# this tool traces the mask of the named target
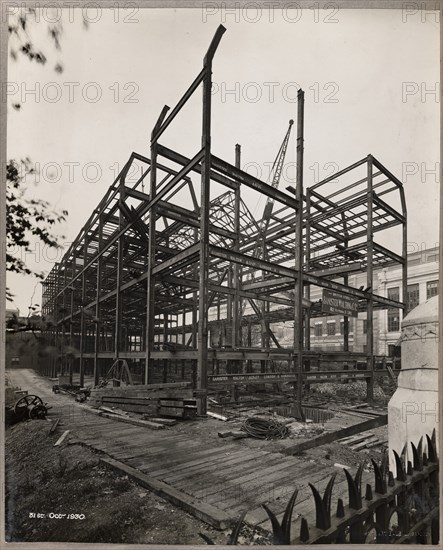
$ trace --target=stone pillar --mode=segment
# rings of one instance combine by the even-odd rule
[[[426,443],[425,434],[431,435],[434,428],[436,429],[437,443],[438,447],[438,295],[412,309],[403,320],[401,328],[401,349],[402,363],[398,381],[398,387],[388,405],[388,430],[390,469],[396,475],[395,461],[392,451],[394,450],[400,455],[404,445],[407,444],[406,462],[412,460],[410,441],[417,445],[421,436]]]

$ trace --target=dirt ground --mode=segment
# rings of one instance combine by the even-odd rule
[[[78,542],[152,544],[206,544],[199,532],[207,536],[217,544],[226,544],[231,530],[221,532],[216,530],[136,484],[126,476],[118,475],[99,463],[99,455],[79,444],[54,447],[55,437],[48,435],[51,424],[43,420],[35,420],[16,424],[6,430],[6,538],[8,542]],[[266,544],[270,539],[245,527],[242,532],[240,543]],[[74,515],[74,519],[68,519],[70,514]]]

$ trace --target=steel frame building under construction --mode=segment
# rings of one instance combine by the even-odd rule
[[[46,375],[59,372],[80,373],[80,384],[84,385],[84,374],[94,374],[95,384],[117,361],[126,361],[133,376],[143,383],[192,380],[201,413],[205,413],[208,388],[224,385],[282,380],[324,381],[339,377],[361,377],[367,381],[368,399],[372,398],[374,377],[379,373],[373,351],[373,310],[405,307],[405,295],[398,301],[373,294],[373,270],[395,263],[403,267],[403,286],[406,290],[406,206],[402,183],[371,155],[303,191],[303,92],[299,91],[297,113],[297,189],[280,190],[240,169],[240,146],[236,147],[236,159],[233,165],[211,153],[211,79],[213,58],[225,28],[220,25],[210,45],[200,73],[171,112],[165,105],[152,131],[150,158],[134,152],[71,246],[43,283],[42,314],[49,320],[45,336],[57,351],[46,365]],[[310,318],[332,314],[323,302],[310,302],[310,287],[320,287],[358,311],[367,312],[367,348],[365,354],[348,352],[348,316],[344,317],[343,351],[322,353],[310,351]],[[201,87],[203,92],[201,149],[190,159],[162,144],[161,137],[190,97]],[[250,213],[241,195],[244,190],[266,197],[273,210],[264,228]],[[290,321],[294,324],[294,345],[282,347],[272,329],[273,322]],[[353,288],[348,281],[350,273],[367,272],[367,288]],[[391,230],[397,231],[398,252],[386,247],[386,237]],[[366,363],[366,370],[345,370],[357,361]],[[132,173],[141,174],[135,184],[128,182]],[[301,401],[302,384],[293,384]],[[258,328],[260,337],[257,343],[252,336]]]

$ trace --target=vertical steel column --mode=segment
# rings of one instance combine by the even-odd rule
[[[95,329],[94,356],[94,386],[97,386],[99,382],[99,378],[100,374],[99,369],[100,336],[101,325],[100,322],[100,301],[102,282],[102,256],[100,255],[103,239],[103,220],[100,214],[99,220],[98,243],[97,271],[96,282],[96,303],[95,314],[96,318]]]
[[[72,285],[71,292],[70,320],[70,325],[69,344],[72,351],[73,346],[74,326],[73,314],[74,312],[74,288]],[[73,369],[75,358],[71,353],[69,360],[69,383],[72,384],[73,382]],[[71,272],[71,278],[74,279],[76,272],[76,264],[75,249],[73,255],[73,260]]]
[[[148,265],[147,270],[148,274],[147,281],[147,298],[146,321],[146,335],[145,358],[144,384],[146,385],[150,383],[152,367],[151,362],[151,353],[154,341],[155,317],[155,285],[152,272],[153,266],[155,262],[155,225],[156,219],[154,206],[149,213],[149,227],[148,232],[149,236],[148,251]],[[157,148],[157,143],[151,141],[151,161],[150,184],[150,198],[151,200],[156,196]],[[152,135],[155,134],[153,129]]]
[[[306,271],[310,271],[310,251],[311,227],[310,223],[311,209],[311,196],[308,188],[306,195],[306,236],[305,253]],[[307,350],[311,350],[311,327],[310,329],[311,315],[309,306],[306,310],[305,317],[306,328],[305,329],[305,346]],[[305,297],[310,301],[310,284],[305,285]]]
[[[186,309],[183,309],[182,314],[182,345],[185,346],[186,344]],[[181,361],[181,378],[184,382],[185,378],[185,370],[186,362],[183,358]]]
[[[367,401],[372,403],[374,388],[374,341],[373,337],[374,333],[373,328],[373,160],[372,155],[368,155],[367,160],[367,286],[369,290],[370,296],[367,302],[367,352],[368,356],[367,365],[370,377],[366,379],[367,381]]]
[[[164,312],[163,319],[164,317],[163,336],[163,342],[165,345],[168,340],[168,314]],[[166,360],[163,360],[163,382],[165,383],[167,382],[168,374],[168,359],[164,359]]]
[[[59,351],[59,301],[58,297],[60,278],[60,264],[58,264],[56,272],[55,286],[56,284],[54,303],[54,310],[55,316],[54,321],[55,325],[54,338],[53,342],[55,353],[53,354],[51,367],[52,369],[52,376],[54,379],[57,375],[58,356],[59,356],[58,349]]]
[[[344,315],[344,326],[343,343],[343,347],[344,351],[349,352],[349,331],[350,327],[349,320],[349,316]],[[349,234],[346,217],[346,214],[343,212],[341,216],[343,225],[343,234],[345,237],[349,237]],[[344,274],[343,281],[344,285],[348,286],[349,278],[348,274]],[[348,240],[343,242],[343,247],[346,249],[349,243]],[[349,380],[345,381],[348,382]]]
[[[298,92],[297,129],[297,154],[296,167],[297,175],[296,188],[297,210],[295,240],[295,267],[298,272],[297,282],[295,286],[294,307],[294,349],[297,360],[297,391],[295,397],[299,409],[298,412],[302,415],[301,405],[303,392],[303,380],[302,376],[303,370],[303,164],[304,142],[304,92],[300,88]]]
[[[234,263],[233,274],[235,292],[233,306],[233,318],[232,329],[233,333],[232,342],[234,348],[237,348],[239,344],[239,332],[241,325],[241,320],[240,318],[241,312],[239,292],[241,289],[241,271],[238,263]],[[234,192],[234,230],[235,236],[234,251],[239,253],[240,249],[240,185],[239,183]],[[236,144],[235,149],[235,166],[240,169],[241,161],[241,148],[239,144]]]
[[[118,360],[121,346],[122,303],[121,281],[122,277],[124,236],[120,235],[117,244],[117,261],[116,284],[115,319],[114,344],[114,360]],[[119,204],[124,202],[125,194],[124,178],[122,174],[119,184]],[[122,212],[119,212],[119,233],[123,229],[124,223]]]
[[[147,286],[146,334],[145,361],[144,384],[149,384],[151,377],[151,354],[154,342],[155,326],[155,281],[152,271],[155,264],[156,248],[156,206],[150,208],[149,217],[149,227],[148,231],[149,239],[148,249]],[[150,200],[154,199],[156,195],[157,173],[157,140],[155,137],[170,107],[164,106],[156,123],[152,131],[151,136],[150,152],[151,158],[150,183]]]
[[[252,345],[252,326],[251,321],[248,321],[247,326],[247,346],[249,350],[251,349]],[[251,360],[247,360],[246,365],[246,372],[248,373],[252,372],[252,362]]]
[[[407,252],[407,210],[404,189],[402,186],[400,189],[400,196],[402,209],[402,213],[404,217],[404,220],[402,226],[402,254],[403,258],[402,275],[402,300],[403,304],[407,305]],[[405,309],[403,311],[402,318],[404,315]],[[443,219],[442,216],[441,220],[441,224]],[[441,300],[438,301],[441,303]],[[440,322],[440,326],[442,325]]]
[[[191,323],[192,327],[191,331],[190,340],[194,349],[197,349],[198,344],[197,340],[198,326],[198,316],[199,300],[198,293],[196,290],[192,295],[193,304],[192,309]],[[191,374],[192,384],[195,389],[197,386],[197,360],[192,360],[191,365]],[[198,278],[198,265],[194,264],[192,271],[194,280]],[[194,230],[194,242],[198,242],[199,237],[197,227]]]
[[[232,271],[233,284],[235,291],[233,299],[232,318],[232,335],[231,337],[232,347],[236,349],[239,345],[239,332],[241,325],[241,319],[240,321],[241,312],[239,292],[241,288],[241,269],[238,263],[235,263],[229,267]],[[233,230],[235,234],[234,249],[235,253],[240,251],[240,185],[239,183],[234,192],[234,217]],[[240,169],[241,157],[241,148],[239,144],[236,144],[235,149],[235,166]],[[240,367],[240,361],[233,361],[234,369],[232,370],[236,373],[243,370]]]
[[[83,387],[84,385],[84,359],[83,354],[85,350],[85,322],[84,307],[86,303],[86,275],[87,271],[85,270],[82,274],[81,300],[81,304],[80,337],[80,349],[79,368],[80,386]],[[86,234],[83,245],[83,255],[84,267],[87,263],[87,258],[88,238]]]
[[[60,353],[61,351],[61,363],[60,361],[61,374],[66,374],[67,367],[66,362],[67,361],[66,354],[66,349],[65,326],[65,322],[64,318],[66,317],[66,297],[67,275],[67,266],[64,262],[63,269],[64,273],[63,280],[63,288],[64,286],[63,295],[63,299],[62,314],[61,316],[62,320],[61,327],[62,331],[61,348]]]
[[[211,112],[212,60],[221,37],[226,30],[221,24],[216,32],[204,59],[203,96],[202,123],[202,149],[204,153],[201,172],[200,234],[200,258],[198,335],[197,388],[199,394],[198,405],[198,414],[205,415],[207,410],[207,374],[208,352],[208,294],[209,272],[209,217],[210,195],[211,147]]]
[[[209,214],[210,192],[211,146],[211,89],[212,83],[211,75],[212,67],[211,60],[205,60],[205,75],[203,81],[203,108],[202,147],[204,151],[204,157],[202,162],[201,181],[200,239],[199,289],[198,326],[197,344],[198,350],[196,385],[199,392],[198,407],[198,414],[202,415],[206,414],[207,406],[207,373],[208,351],[208,328],[207,324],[208,306],[209,260]],[[228,312],[228,323],[230,321]]]

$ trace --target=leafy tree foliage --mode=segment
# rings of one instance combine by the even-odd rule
[[[35,22],[47,25],[47,32],[51,42],[56,51],[61,51],[61,37],[63,33],[63,28],[61,20],[54,23],[41,23],[41,19],[35,8],[30,7],[28,8],[22,7],[18,12],[10,15],[8,21],[9,43],[9,55],[13,61],[16,61],[22,56],[33,62],[43,65],[48,61],[47,57],[40,48],[36,47],[33,41],[30,30]],[[63,73],[63,64],[58,60],[54,66],[54,70],[59,73]]]
[[[56,249],[61,246],[60,241],[63,237],[58,237],[53,234],[53,226],[65,220],[68,214],[67,210],[59,211],[51,210],[49,202],[39,199],[32,199],[27,197],[24,183],[27,174],[35,174],[35,168],[28,157],[19,161],[10,160],[7,164],[6,171],[7,186],[6,193],[6,232],[7,238],[6,267],[7,271],[37,276],[41,279],[45,277],[42,272],[34,271],[27,267],[21,256],[27,252],[31,252],[31,242],[32,236],[36,237],[45,245]],[[11,301],[12,295],[7,290],[7,298]]]

